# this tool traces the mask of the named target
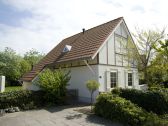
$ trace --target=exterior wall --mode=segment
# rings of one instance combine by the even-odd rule
[[[117,87],[126,88],[132,88],[139,89],[139,83],[138,72],[136,68],[132,68],[120,67],[112,66],[102,65],[98,65],[98,72],[99,76],[98,81],[101,85],[100,84],[99,90],[100,92],[104,92],[109,91],[111,90],[110,85],[110,77],[109,73],[112,71],[116,71],[118,74],[118,78]],[[132,86],[128,86],[128,72],[134,73],[133,74],[133,84]]]
[[[29,82],[23,81],[22,88],[25,90],[31,90],[35,91],[40,90],[40,88],[34,84],[31,83],[33,82]]]
[[[90,102],[90,93],[87,88],[86,86],[86,82],[89,80],[93,80],[93,79],[98,81],[98,65],[93,65],[91,66],[90,66],[93,70],[95,74],[94,76],[93,72],[88,68],[88,66],[75,67],[69,68],[71,72],[70,75],[71,73],[71,78],[69,84],[67,88],[70,89],[77,89],[78,91],[79,100],[85,102]],[[98,90],[94,92],[94,100],[98,94]]]
[[[117,63],[115,56],[116,58],[116,54],[117,50],[116,48],[117,44],[115,38],[116,34],[120,36],[122,36],[122,37],[127,39],[128,35],[129,35],[128,31],[127,31],[125,26],[124,23],[121,23],[116,29],[114,33],[111,34],[111,36],[104,46],[102,48],[99,53],[99,63],[102,64],[116,65],[117,64],[116,61]]]
[[[128,60],[126,56],[126,48],[123,47],[127,44],[128,38],[130,35],[128,30],[123,21],[115,30],[111,35],[105,44],[102,48],[99,53],[99,63],[98,68],[99,78],[99,82],[101,85],[99,90],[103,92],[110,90],[110,71],[116,71],[118,76],[118,83],[117,87],[128,88],[134,88],[139,89],[139,82],[138,71],[135,64],[129,61]],[[128,73],[132,73],[133,77],[133,84],[132,86],[128,86]]]
[[[107,64],[107,42],[100,51],[99,56],[99,63],[103,64]]]

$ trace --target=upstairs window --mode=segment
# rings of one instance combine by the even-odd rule
[[[123,36],[115,35],[115,45],[116,53],[125,54],[126,53],[127,39],[128,38],[121,37]]]

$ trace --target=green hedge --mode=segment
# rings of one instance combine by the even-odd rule
[[[12,107],[18,107],[22,109],[30,109],[40,106],[44,105],[44,100],[45,102],[43,95],[44,97],[44,92],[42,91],[31,91],[25,90],[21,90],[19,91],[15,91],[0,93],[0,109],[4,109]]]
[[[158,90],[144,91],[133,89],[115,89],[111,92],[114,94],[120,95],[119,96],[131,101],[132,102],[135,104],[136,104],[149,112],[151,112],[151,111],[157,114],[159,114],[159,115],[168,113],[168,93],[167,93],[164,91]]]
[[[114,121],[122,123],[126,125],[135,126],[166,126],[167,124],[161,120],[155,115],[151,113],[148,113],[139,107],[129,101],[117,96],[113,96],[112,94],[100,94],[97,99],[94,109],[95,113],[96,114],[103,117],[111,120]]]

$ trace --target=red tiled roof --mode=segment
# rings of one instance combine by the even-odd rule
[[[34,66],[32,70],[24,75],[20,80],[27,81],[31,81],[37,76],[39,72],[41,72],[46,65],[49,64],[55,63],[80,59],[87,59],[92,57],[97,51],[100,47],[105,41],[106,39],[115,28],[120,22],[123,18],[124,17],[119,17],[121,18],[118,18],[103,24],[92,28],[87,30],[83,33],[84,32],[81,32],[77,34],[67,38],[63,40],[53,49],[36,65]],[[63,50],[66,44],[72,46],[72,50],[67,53],[62,53]]]

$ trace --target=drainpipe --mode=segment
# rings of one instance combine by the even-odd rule
[[[92,73],[95,78],[96,74],[89,64],[88,64],[86,60],[84,60],[84,62]]]

